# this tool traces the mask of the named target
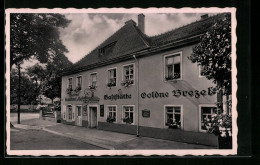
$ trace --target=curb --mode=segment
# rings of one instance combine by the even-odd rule
[[[18,128],[28,130],[30,129],[35,130],[39,130],[44,128],[41,126],[34,126],[19,124],[13,124],[14,129],[15,128]]]

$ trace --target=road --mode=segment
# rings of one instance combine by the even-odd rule
[[[76,150],[97,150],[104,149],[99,147],[83,142],[68,138],[57,135],[40,130],[28,130],[13,128],[11,128],[10,149],[13,150],[67,150],[65,149],[71,150],[75,149]],[[39,114],[37,113],[22,113],[20,114],[21,124],[32,125],[39,125],[43,126],[52,124],[57,124],[46,121],[42,120],[35,122],[37,120],[33,120],[39,118]],[[18,123],[17,122],[17,113],[11,113],[10,116],[10,121],[14,124]]]
[[[102,150],[100,149],[104,150],[105,149],[96,146],[79,141],[72,139],[53,134],[40,130],[28,130],[12,128],[11,131],[11,138],[10,149],[13,150]]]

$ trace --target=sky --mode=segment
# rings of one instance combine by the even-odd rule
[[[70,61],[74,63],[78,61],[94,49],[114,33],[122,27],[123,27],[125,22],[131,19],[135,21],[138,24],[137,18],[139,13],[75,13],[68,13],[70,14],[63,13],[69,21],[71,19],[71,23],[65,28],[60,30],[60,38],[69,51],[66,55]],[[196,21],[201,19],[200,16],[206,13],[158,13],[154,14],[150,13],[145,13],[145,34],[149,36],[159,35],[160,34],[188,24]],[[25,62],[24,66],[28,66],[32,65],[38,61],[32,60],[31,61]],[[209,14],[210,16],[215,14]]]

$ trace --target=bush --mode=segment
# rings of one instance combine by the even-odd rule
[[[207,132],[215,135],[218,136],[219,144],[219,148],[224,149],[231,149],[232,147],[232,116],[227,114],[213,114],[211,120],[208,120],[205,124],[207,131]]]

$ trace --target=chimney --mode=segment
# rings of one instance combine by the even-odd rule
[[[203,20],[207,18],[208,18],[208,14],[203,14],[205,15],[201,15],[201,19]]]
[[[142,33],[145,33],[145,30],[144,32],[145,28],[145,15],[143,14],[139,14],[138,17],[138,27]]]

